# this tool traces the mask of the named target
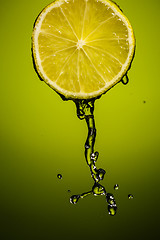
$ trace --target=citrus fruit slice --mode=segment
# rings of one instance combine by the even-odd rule
[[[42,10],[35,23],[32,36],[32,45],[33,57],[37,73],[50,87],[67,98],[74,99],[87,99],[97,97],[104,93],[114,85],[121,80],[129,68],[134,54],[135,46],[135,40],[133,30],[129,21],[116,4],[108,0],[56,0]]]

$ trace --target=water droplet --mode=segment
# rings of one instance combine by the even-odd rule
[[[61,31],[57,31],[61,34],[63,33]]]
[[[74,195],[70,197],[70,203],[75,204],[77,203],[80,197],[80,195]]]
[[[62,179],[62,175],[61,174],[57,174],[57,178]]]
[[[119,189],[119,185],[117,184],[115,184],[114,187],[115,190],[118,190]]]
[[[128,197],[128,199],[133,199],[134,198],[132,194],[129,194]]]

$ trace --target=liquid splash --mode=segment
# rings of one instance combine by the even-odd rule
[[[96,167],[96,163],[100,154],[96,151],[94,151],[94,147],[96,135],[96,130],[94,116],[93,111],[94,113],[94,105],[95,99],[91,99],[93,100],[79,100],[75,101],[76,106],[77,110],[77,115],[80,120],[86,119],[85,120],[87,125],[88,131],[88,135],[85,144],[85,158],[88,166],[89,166],[92,179],[94,180],[93,188],[89,191],[81,194],[76,195],[72,195],[70,198],[70,203],[75,204],[81,199],[88,196],[92,194],[96,196],[104,195],[106,197],[106,201],[108,204],[108,213],[112,216],[116,215],[117,208],[115,200],[113,194],[107,192],[104,186],[102,186],[99,182],[103,180],[106,172],[104,169],[100,168],[99,169]]]

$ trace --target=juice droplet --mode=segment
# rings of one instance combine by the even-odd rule
[[[60,179],[62,179],[62,175],[61,174],[57,174],[57,178]]]
[[[70,197],[70,203],[75,204],[77,203],[80,197],[80,195],[74,195]]]
[[[124,85],[128,84],[129,80],[127,73],[121,80],[121,81]]]
[[[116,214],[117,208],[116,206],[112,206],[108,205],[108,211],[109,215],[114,216]]]
[[[108,211],[111,216],[114,216],[115,215],[117,211],[117,207],[113,194],[107,193],[106,196],[106,200],[108,204]]]
[[[129,194],[128,197],[128,199],[133,199],[134,198],[132,194]]]
[[[115,184],[114,187],[115,190],[118,190],[119,189],[119,185],[117,184]]]

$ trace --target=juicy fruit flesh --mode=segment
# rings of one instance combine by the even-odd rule
[[[69,1],[56,1],[53,4],[54,7],[50,7],[46,8],[45,16],[39,20],[39,27],[37,37],[38,53],[36,53],[40,73],[48,84],[56,90],[64,95],[77,96],[94,95],[102,92],[116,83],[125,72],[129,64],[130,47],[132,39],[128,30],[127,20],[116,11],[108,1],[100,2],[102,1],[88,0],[71,0]]]

